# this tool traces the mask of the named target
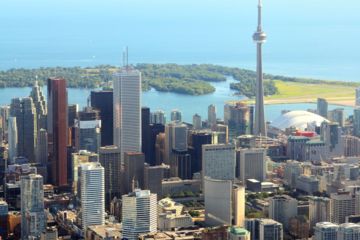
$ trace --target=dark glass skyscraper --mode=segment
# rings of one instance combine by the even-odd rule
[[[111,91],[92,91],[90,96],[91,100],[91,106],[96,109],[100,111],[100,117],[102,122],[101,135],[101,140],[102,138],[101,145],[104,146],[108,146],[113,145],[113,92]]]
[[[145,162],[149,163],[149,165],[151,161],[150,156],[150,108],[146,107],[142,107],[141,111],[142,111],[141,115],[142,133],[142,151],[145,155]]]
[[[51,183],[57,186],[67,186],[67,150],[68,132],[67,99],[66,80],[62,78],[49,78],[47,82],[48,110],[48,136],[50,167],[50,177]]]

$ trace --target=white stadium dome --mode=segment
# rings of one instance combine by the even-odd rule
[[[284,114],[280,116],[273,121],[272,120],[271,126],[275,128],[281,130],[285,131],[284,130],[291,127],[295,127],[296,129],[303,130],[307,129],[309,125],[315,126],[320,126],[322,122],[329,122],[327,119],[317,114],[311,112],[299,110],[295,110],[297,111],[291,111]]]

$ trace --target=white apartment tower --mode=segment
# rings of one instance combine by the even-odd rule
[[[93,225],[101,225],[105,224],[105,192],[104,173],[104,169],[99,162],[88,162],[80,165],[79,170],[80,175],[79,177],[81,184],[81,210],[82,227],[85,232],[87,227]]]
[[[330,195],[331,203],[331,210],[332,222],[338,224],[345,223],[346,218],[347,216],[355,214],[355,199],[350,192],[340,192],[338,193],[334,193]]]
[[[337,233],[339,226],[335,224],[328,222],[320,222],[319,224],[318,222],[314,228],[314,234],[313,239],[316,240],[337,240]]]
[[[114,132],[114,145],[119,147],[122,160],[124,157],[124,152],[141,152],[141,73],[128,67],[126,67],[116,74],[115,75],[113,83],[114,87],[113,92]]]
[[[319,197],[311,197],[309,200],[309,214],[310,228],[314,227],[318,222],[330,222],[331,220],[331,215],[330,217],[331,212],[331,208],[330,204],[331,202],[329,198]]]
[[[46,221],[44,209],[44,200],[43,181],[43,177],[40,175],[34,174],[30,174],[21,177],[21,239],[39,239],[42,233],[46,226]]]
[[[130,240],[138,240],[139,234],[148,233],[156,233],[157,229],[157,195],[152,193],[148,190],[135,189],[135,191],[126,195],[122,195],[122,216],[123,238]]]

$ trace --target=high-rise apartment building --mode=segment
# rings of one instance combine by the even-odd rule
[[[114,87],[113,103],[114,111],[113,110],[114,118],[114,145],[118,146],[120,150],[122,160],[124,152],[140,152],[141,150],[141,73],[128,67],[127,67],[116,74],[113,81]]]
[[[10,107],[10,114],[12,117],[16,117],[17,126],[18,142],[18,155],[27,158],[31,162],[35,162],[36,158],[35,154],[36,150],[37,138],[37,117],[36,110],[35,106],[31,97],[27,97],[25,98],[16,98],[12,99]]]
[[[104,169],[99,162],[91,162],[89,163],[85,163],[80,165],[81,198],[81,213],[82,227],[85,232],[88,226],[95,225],[101,225],[105,224],[105,192],[104,173]]]
[[[249,108],[246,103],[238,102],[235,104],[226,104],[224,107],[224,122],[228,125],[230,138],[232,139],[238,136],[251,133],[250,132],[250,112]]]
[[[46,220],[44,208],[44,200],[43,181],[43,177],[39,175],[35,174],[31,174],[27,175],[21,176],[21,239],[40,239],[41,233],[45,230],[46,224]]]
[[[337,108],[328,112],[328,117],[330,121],[338,123],[340,127],[344,127],[345,125],[345,113],[344,108]]]
[[[67,99],[66,80],[62,78],[49,78],[47,82],[48,110],[47,126],[48,128],[48,149],[51,168],[50,175],[51,183],[56,186],[65,186],[68,184],[67,177],[67,171],[68,167],[67,160],[68,128],[67,105]]]
[[[69,180],[72,184],[72,188],[73,194],[80,198],[81,193],[79,191],[81,187],[81,181],[79,181],[79,170],[80,165],[85,163],[92,162],[98,162],[99,157],[98,154],[86,151],[87,150],[81,150],[81,151],[74,153],[72,153],[71,162],[71,171],[69,171]]]
[[[282,223],[285,229],[288,229],[289,224],[289,220],[293,217],[297,216],[298,212],[297,213],[298,202],[297,200],[287,195],[277,195],[273,197],[272,197],[269,202],[269,218],[273,219],[278,222]]]
[[[355,214],[355,199],[351,193],[349,192],[337,192],[339,193],[334,193],[330,195],[331,203],[331,212],[332,222],[338,224],[345,223],[346,219],[346,217]]]
[[[113,145],[113,91],[91,91],[90,97],[91,101],[91,107],[99,111],[100,117],[102,123],[101,132],[101,146],[108,146]]]
[[[337,232],[339,227],[337,224],[335,224],[328,222],[320,222],[319,224],[318,222],[314,228],[314,235],[313,239],[316,240],[338,240],[337,236]]]
[[[235,180],[235,171],[236,159],[235,146],[231,144],[219,144],[215,145],[202,145],[202,167],[203,165],[202,173],[203,177],[209,177],[213,179],[222,180]]]
[[[297,187],[296,186],[297,179],[302,173],[303,175],[303,168],[301,162],[296,161],[292,160],[288,160],[285,165],[284,170],[284,180],[285,180],[287,185],[293,188]]]
[[[327,99],[319,98],[317,100],[317,113],[321,116],[325,118],[329,117],[328,116],[328,102],[325,100]]]
[[[310,228],[314,227],[318,222],[330,222],[331,220],[331,209],[330,202],[331,202],[329,198],[319,197],[311,197],[309,200],[309,214]]]
[[[111,200],[115,197],[120,198],[121,194],[123,185],[121,183],[121,176],[122,174],[121,169],[122,169],[121,162],[121,156],[119,148],[113,145],[111,146],[104,146],[99,149],[99,161],[104,168],[105,172],[105,194],[106,206],[108,206]]]
[[[122,216],[123,238],[130,240],[137,240],[140,234],[147,233],[156,233],[157,229],[157,195],[152,193],[148,190],[141,190],[137,189],[133,192],[122,196]]]
[[[245,228],[250,232],[251,238],[253,240],[283,240],[283,225],[280,223],[272,219],[246,219],[245,222]]]

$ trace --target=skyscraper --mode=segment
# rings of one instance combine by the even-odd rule
[[[67,100],[66,80],[62,78],[49,78],[47,82],[48,110],[48,148],[50,163],[51,174],[49,175],[52,183],[56,186],[65,186],[68,184],[67,179],[67,148],[68,138],[67,140],[68,133]]]
[[[173,157],[173,150],[186,150],[187,148],[187,127],[186,125],[179,122],[171,122],[165,126],[165,156],[164,163],[169,164],[170,164],[171,161]]]
[[[137,240],[139,235],[143,233],[155,233],[157,230],[157,195],[152,193],[148,190],[141,190],[137,189],[133,192],[122,196],[122,200],[123,204],[122,209],[122,214],[123,238],[130,240]]]
[[[99,162],[91,162],[89,163],[85,163],[80,165],[80,174],[81,190],[82,226],[84,231],[91,225],[101,225],[105,224],[105,194],[104,173],[104,169]]]
[[[204,190],[205,212],[205,223],[211,226],[228,225],[243,226],[245,218],[245,188],[242,186],[236,185],[230,180],[218,180],[206,177],[204,179]]]
[[[151,161],[150,157],[151,147],[150,142],[151,142],[150,123],[150,108],[146,107],[142,107],[141,110],[141,129],[142,141],[141,145],[142,147],[142,151],[145,155],[145,161],[148,163],[152,162]]]
[[[213,129],[213,128],[216,124],[217,119],[216,118],[216,109],[215,105],[212,104],[208,106],[208,124],[211,129]]]
[[[311,197],[309,200],[309,214],[310,228],[314,227],[318,222],[330,222],[331,218],[330,213],[331,213],[330,200],[329,198],[319,197]]]
[[[237,170],[239,170],[239,174],[238,175],[240,180],[244,182],[248,179],[255,179],[259,181],[264,181],[266,177],[266,152],[267,150],[263,148],[254,148],[252,149],[240,149],[238,153],[239,161],[237,161]]]
[[[313,239],[316,240],[337,240],[337,233],[339,226],[335,224],[328,222],[320,222],[319,224],[318,222],[314,228],[314,235]]]
[[[37,127],[38,131],[41,129],[46,129],[47,127],[47,108],[46,101],[40,86],[39,87],[38,81],[35,81],[35,83],[30,94],[30,96],[33,100],[36,109],[37,123]]]
[[[356,90],[355,94],[356,92],[355,97],[355,106],[360,106],[360,88],[356,88]]]
[[[26,239],[33,239],[30,237],[34,237],[35,239],[39,239],[42,232],[46,226],[46,221],[44,209],[44,199],[43,184],[43,180],[42,176],[34,174],[28,174],[30,175],[21,176],[21,238],[25,240]]]
[[[125,187],[126,185],[125,192],[127,193],[131,192],[136,188],[144,189],[144,169],[145,157],[143,153],[139,152],[125,152],[124,155],[124,163],[125,183]]]
[[[154,112],[151,112],[150,117],[151,115],[151,123],[154,124],[160,124],[164,125],[166,124],[166,120],[165,113],[163,110],[158,110]]]
[[[317,113],[321,116],[325,118],[329,117],[328,116],[328,102],[325,100],[327,99],[319,98],[317,100]]]
[[[237,102],[234,106],[234,104],[226,104],[224,107],[224,118],[225,124],[227,124],[229,128],[230,139],[231,138],[232,139],[240,135],[249,134],[250,132],[250,113],[249,108],[247,104],[241,102]]]
[[[182,115],[181,111],[177,109],[173,109],[171,112],[171,121],[176,121],[181,122],[182,120]]]
[[[48,138],[47,131],[44,129],[40,129],[38,133],[38,137],[37,156],[37,163],[39,163],[43,165],[44,166],[46,166],[48,161]]]
[[[95,109],[99,110],[100,116],[102,122],[101,135],[101,140],[102,138],[101,144],[102,146],[106,146],[113,145],[113,91],[91,91],[90,97],[91,99],[91,106]]]
[[[196,129],[197,130],[202,128],[202,125],[201,116],[197,114],[196,114],[194,115],[193,116],[193,129]]]
[[[202,171],[203,177],[209,177],[213,179],[220,180],[235,180],[235,167],[236,159],[235,146],[231,144],[215,144],[213,145],[202,145]]]
[[[254,134],[256,135],[267,136],[266,129],[265,117],[264,106],[264,97],[263,80],[262,57],[262,45],[266,40],[266,33],[262,29],[262,0],[259,0],[258,7],[258,24],[257,31],[254,33],[253,38],[254,42],[256,42],[257,46],[257,69],[256,90],[255,113]]]
[[[97,153],[101,145],[101,134],[102,122],[100,119],[98,111],[90,108],[85,108],[84,111],[79,112],[78,117],[75,121],[75,145],[77,150],[86,150]]]
[[[340,192],[336,193],[332,193],[330,196],[331,202],[330,206],[331,206],[331,219],[333,223],[335,223],[340,224],[345,222],[347,216],[356,214],[355,213],[355,199],[350,192]]]
[[[353,124],[353,134],[358,137],[360,137],[360,107],[358,107],[354,109]]]
[[[196,131],[190,133],[191,135],[191,143],[189,149],[191,156],[191,168],[192,174],[198,172],[202,171],[202,145],[208,144],[212,144],[212,136],[211,132],[207,131]]]
[[[10,164],[14,163],[14,160],[18,155],[17,147],[18,143],[18,137],[17,128],[16,117],[9,117],[8,120],[8,156],[9,162]]]
[[[141,80],[141,73],[128,67],[127,67],[116,74],[114,80],[114,94],[113,98],[114,116],[114,145],[118,146],[120,150],[122,160],[124,152],[141,152]]]
[[[12,117],[16,117],[18,138],[18,155],[27,158],[31,162],[35,162],[35,152],[37,140],[37,119],[36,110],[35,106],[31,97],[24,98],[16,98],[12,99],[10,107],[10,114]]]
[[[111,200],[115,197],[120,198],[122,190],[123,185],[121,185],[121,156],[119,148],[113,145],[111,146],[104,146],[99,149],[99,161],[104,168],[105,172],[105,194],[106,206],[108,206]]]
[[[245,225],[246,229],[250,232],[252,240],[283,240],[283,228],[282,224],[272,219],[267,219],[264,218],[260,219],[246,219],[245,221]]]
[[[297,211],[298,201],[295,199],[287,195],[277,195],[273,197],[272,197],[269,202],[269,217],[283,224],[285,229],[287,229],[289,225],[289,222],[290,218],[297,216],[298,212]]]

